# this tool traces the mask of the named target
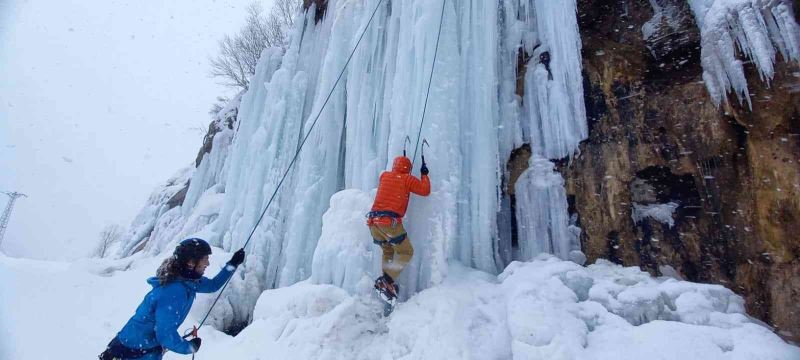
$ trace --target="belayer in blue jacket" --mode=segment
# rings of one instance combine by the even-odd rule
[[[212,293],[218,291],[232,275],[237,267],[244,261],[245,254],[243,248],[237,251],[223,269],[212,279],[202,276],[209,263],[210,245],[202,239],[193,238],[182,241],[176,248],[172,256],[164,261],[157,271],[157,276],[146,280],[153,288],[144,298],[134,314],[99,357],[101,360],[126,359],[160,360],[163,353],[167,350],[182,354],[193,354],[200,348],[201,338],[195,338],[187,341],[178,334],[177,329],[187,316],[197,293]]]

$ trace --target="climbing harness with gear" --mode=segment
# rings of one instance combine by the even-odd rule
[[[152,353],[165,352],[165,350],[161,346],[145,349],[134,349],[123,345],[120,341],[118,337],[115,337],[107,346],[106,350],[98,356],[98,360],[110,360],[133,359],[138,359]]]

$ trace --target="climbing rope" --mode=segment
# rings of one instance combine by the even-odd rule
[[[242,248],[246,248],[260,223],[269,208],[287,176],[297,159],[305,143],[320,117],[322,112],[326,106],[338,84],[371,23],[374,17],[384,0],[379,0],[368,21],[349,56],[334,84],[315,117],[309,129],[301,142],[290,163],[270,198]],[[198,329],[202,327],[230,281],[231,277],[226,281],[209,309],[196,329]],[[185,338],[192,334],[184,336]]]
[[[422,113],[420,123],[418,129],[417,139],[414,151],[414,156],[412,159],[412,167],[413,167],[420,141],[421,134],[422,128],[424,122],[427,105],[432,82],[432,78],[434,73],[438,51],[443,20],[445,7],[447,0],[443,0],[436,42],[434,56],[429,77],[429,80]],[[423,161],[424,164],[424,158]]]

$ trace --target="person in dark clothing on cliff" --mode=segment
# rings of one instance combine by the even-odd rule
[[[147,293],[134,314],[99,357],[100,360],[125,359],[160,360],[166,350],[182,354],[193,354],[199,350],[202,340],[196,337],[187,341],[178,334],[177,329],[185,319],[193,303],[196,293],[212,293],[218,291],[232,275],[236,269],[245,259],[244,249],[238,250],[228,262],[213,279],[202,277],[209,263],[210,245],[202,239],[192,238],[181,241],[170,258],[165,259],[157,271],[157,276],[146,280],[154,288]]]

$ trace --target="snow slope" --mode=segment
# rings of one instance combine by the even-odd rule
[[[743,300],[722,286],[690,283],[669,278],[654,278],[635,268],[625,268],[605,262],[584,267],[543,254],[530,263],[514,262],[498,276],[452,264],[442,283],[422,291],[400,304],[389,318],[379,317],[380,306],[370,292],[352,294],[338,287],[304,281],[288,287],[265,291],[259,298],[252,324],[234,338],[205,326],[200,332],[204,344],[196,359],[580,359],[800,359],[800,348],[788,345],[771,332],[744,315]],[[133,312],[148,288],[144,280],[158,267],[158,259],[130,259],[123,262],[93,261],[72,264],[0,257],[0,336],[0,359],[92,359]],[[183,327],[190,327],[201,315],[211,297],[201,296]],[[215,255],[212,268],[215,272],[229,255]],[[165,359],[186,358],[169,352]],[[108,271],[115,268],[129,271]]]

